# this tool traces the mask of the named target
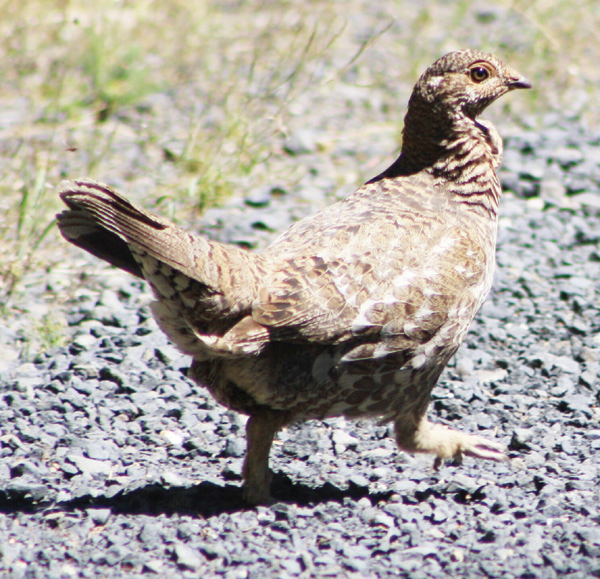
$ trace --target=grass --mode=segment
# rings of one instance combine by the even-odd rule
[[[354,157],[331,156],[340,176],[339,188],[348,190],[372,173],[370,143],[382,135],[388,148],[399,138],[401,119],[410,88],[422,70],[443,52],[468,45],[495,52],[533,81],[537,90],[504,101],[492,112],[505,123],[525,119],[530,126],[542,125],[547,112],[557,111],[596,128],[600,119],[600,41],[600,19],[595,0],[503,0],[486,9],[474,0],[409,2],[326,1],[144,0],[99,0],[93,3],[82,0],[0,0],[0,56],[2,60],[0,106],[0,248],[0,315],[9,320],[24,312],[33,286],[39,287],[39,271],[50,271],[72,251],[59,241],[51,221],[60,204],[53,192],[60,179],[87,175],[126,186],[134,198],[172,218],[184,215],[191,221],[206,208],[220,203],[234,192],[274,181],[294,184],[304,173],[282,151],[281,142],[292,132],[319,117],[308,114],[315,107],[324,107],[323,123],[311,128],[320,134],[325,156],[343,139],[357,143]],[[62,324],[53,322],[47,343],[55,343]],[[345,90],[363,91],[355,103],[345,100]],[[48,298],[52,292],[40,286],[38,295]]]

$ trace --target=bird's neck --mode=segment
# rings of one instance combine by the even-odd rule
[[[471,119],[466,120],[452,132],[451,137],[444,139],[441,143],[444,152],[428,167],[423,169],[444,185],[446,191],[455,196],[455,200],[468,205],[474,210],[483,212],[495,218],[497,216],[501,192],[501,187],[494,169],[501,163],[502,147],[500,138],[494,128],[492,136],[490,128]]]
[[[467,204],[471,209],[495,218],[497,215],[501,188],[494,169],[500,164],[502,147],[501,140],[495,129],[467,117],[424,119],[421,114],[414,122],[409,113],[406,117],[403,133],[403,145],[401,155],[389,168],[370,182],[386,178],[392,178],[424,172],[430,174],[443,188],[445,193],[453,196],[455,201]]]

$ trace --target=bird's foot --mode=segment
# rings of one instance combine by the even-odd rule
[[[401,449],[411,452],[427,452],[437,455],[433,466],[436,470],[440,467],[444,460],[453,459],[460,463],[465,455],[488,460],[503,461],[508,459],[504,453],[505,446],[498,442],[489,440],[481,436],[468,434],[453,430],[443,425],[430,423],[427,419],[423,417],[416,428],[410,428],[403,422],[396,423],[396,437],[398,445]]]
[[[497,461],[505,461],[509,458],[504,454],[505,448],[503,444],[487,439],[481,436],[468,434],[445,428],[439,433],[444,435],[444,442],[440,444],[434,463],[434,469],[437,471],[445,459],[453,459],[459,464],[461,464],[464,456]]]

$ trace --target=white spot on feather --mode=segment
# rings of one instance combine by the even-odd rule
[[[427,83],[430,87],[435,88],[436,88],[441,84],[443,80],[443,76],[433,76],[428,79]]]
[[[426,285],[422,290],[423,295],[428,298],[430,297],[443,295],[443,292],[438,291],[435,287],[430,285]]]
[[[419,353],[412,359],[410,363],[411,367],[415,369],[419,369],[426,365],[428,359],[427,355],[423,353]]]
[[[366,318],[364,313],[361,312],[353,321],[351,325],[351,331],[354,333],[358,333],[365,329],[373,326],[373,324]]]
[[[373,358],[375,359],[384,357],[394,352],[394,350],[390,349],[385,342],[381,342],[383,343],[378,344],[374,350],[373,353]]]
[[[415,318],[422,320],[422,319],[430,317],[431,315],[435,313],[429,306],[427,303],[423,303],[424,304],[419,308],[415,314]]]
[[[427,268],[422,271],[422,277],[426,278],[427,279],[431,279],[439,275],[440,272],[435,268]]]
[[[452,237],[443,237],[438,244],[433,247],[431,251],[435,254],[442,254],[446,252],[452,248],[456,243],[456,238]]]
[[[412,270],[405,270],[400,275],[393,278],[392,283],[395,287],[407,287],[411,285],[413,280],[418,276],[416,272]]]
[[[416,330],[419,330],[419,325],[414,322],[415,321],[409,320],[404,323],[403,328],[406,335],[409,336]]]

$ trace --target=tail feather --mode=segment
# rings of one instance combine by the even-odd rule
[[[229,316],[238,316],[249,310],[258,290],[259,281],[264,278],[265,270],[262,256],[235,246],[216,242],[187,232],[177,226],[134,205],[108,186],[88,179],[62,182],[58,193],[68,208],[56,216],[58,227],[66,240],[113,265],[149,282],[158,296],[171,298],[174,293],[185,293],[181,297],[191,310],[186,314],[203,323],[214,319],[225,327]]]
[[[200,248],[209,251],[209,242],[200,237],[194,237],[194,253],[189,248],[190,235],[164,219],[157,217],[134,205],[109,187],[91,180],[83,179],[64,182],[60,185],[59,195],[69,209],[57,215],[58,226],[65,239],[100,258],[139,277],[144,278],[142,270],[135,258],[135,253],[143,252],[179,271],[193,278],[197,276],[198,270],[194,258]],[[199,247],[206,244],[206,248]]]
[[[140,278],[144,279],[143,272],[123,237],[99,225],[90,219],[89,214],[83,211],[72,209],[64,211],[57,215],[57,221],[59,229],[64,238],[68,241],[116,267],[124,270]]]

